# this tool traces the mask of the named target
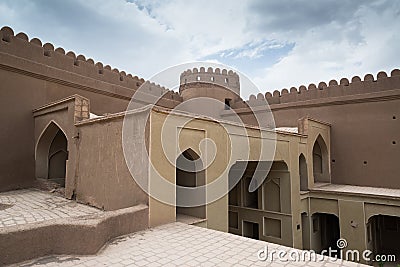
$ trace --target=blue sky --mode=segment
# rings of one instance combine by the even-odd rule
[[[25,32],[30,38],[37,37],[41,40],[85,56],[147,79],[167,67],[190,61],[207,61],[226,64],[244,73],[259,87],[259,91],[263,92],[337,79],[370,73],[375,75],[379,70],[389,71],[400,66],[400,1],[306,0],[260,0],[244,1],[240,0],[198,1],[177,0],[171,1],[155,0],[151,1],[137,0],[133,1],[117,0],[71,0],[67,1],[53,0],[0,0],[0,26],[11,26],[16,33]],[[247,97],[249,93],[258,93],[257,89],[243,89],[243,97]]]

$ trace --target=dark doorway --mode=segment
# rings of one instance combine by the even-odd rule
[[[177,159],[176,164],[176,183],[177,187],[176,194],[176,213],[177,219],[187,217],[187,216],[192,217],[204,219],[206,218],[206,208],[205,204],[206,200],[206,194],[205,189],[196,191],[196,195],[192,195],[183,189],[188,188],[193,188],[205,185],[205,171],[201,169],[203,169],[203,165],[201,160],[197,153],[190,149],[188,149],[181,154]],[[197,198],[199,203],[204,203],[203,205],[193,206],[186,206],[181,203],[186,203],[185,198]]]
[[[333,250],[338,250],[337,241],[340,237],[340,230],[339,221],[338,217],[332,214],[317,213],[312,216],[312,233],[313,239],[312,246],[314,250],[318,253],[320,253],[324,250],[329,250],[330,247]],[[340,257],[339,253],[331,255],[334,256]]]
[[[243,221],[243,236],[246,237],[259,240],[259,224],[257,223],[247,221]]]
[[[376,255],[395,255],[396,259],[400,259],[400,248],[399,244],[400,236],[400,217],[384,215],[375,215],[369,219],[367,226],[367,236],[368,248]],[[391,261],[388,258],[387,261]]]

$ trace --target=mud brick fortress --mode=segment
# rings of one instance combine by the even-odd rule
[[[370,250],[375,253],[400,254],[400,101],[400,70],[330,81],[260,94],[245,100],[240,97],[240,79],[236,72],[205,67],[187,70],[181,74],[178,93],[122,71],[46,43],[22,33],[15,34],[11,28],[3,27],[0,32],[0,79],[1,121],[0,192],[55,185],[65,198],[103,210],[105,215],[88,230],[88,225],[75,221],[22,228],[0,229],[0,249],[8,254],[2,263],[10,263],[48,254],[93,253],[112,237],[180,220],[200,226],[301,249],[323,250],[335,246],[339,238],[347,239],[346,249]],[[170,183],[190,187],[208,184],[223,176],[222,190],[230,188],[229,192],[216,200],[196,207],[181,207],[164,203],[144,192],[132,177],[124,157],[122,142],[122,129],[125,112],[132,97],[141,86],[149,98],[159,97],[156,106],[150,107],[143,101],[141,110],[148,109],[150,116],[148,122],[140,111],[130,114],[140,128],[131,142],[146,144],[147,153],[139,149],[132,153],[133,160],[141,167],[140,177],[148,182],[149,192],[162,191],[173,201],[177,201],[180,193],[173,187],[159,188],[159,184],[153,182],[154,174],[144,162],[149,156],[155,167]],[[199,145],[205,137],[212,139],[217,147],[217,157],[204,171],[184,172],[170,164],[160,151],[162,126],[166,119],[173,126],[190,117],[190,122],[181,127],[178,143],[183,152],[174,156],[178,164],[182,157],[191,161],[199,160]],[[194,107],[186,112],[171,111],[177,106],[198,97],[212,98],[222,103],[221,108],[211,111],[220,119],[214,119],[198,116]],[[262,134],[276,136],[276,147],[273,159],[268,162],[261,160],[257,148]],[[255,121],[254,113],[263,111],[267,101],[275,122],[273,131],[265,129]],[[248,189],[257,166],[262,169],[263,164],[269,165],[262,184],[252,193]],[[229,138],[234,138],[250,154],[244,162],[240,153],[229,151]],[[229,120],[234,114],[238,115],[246,125],[246,134],[229,134],[236,131],[238,126]],[[231,177],[237,173],[242,173],[238,183],[230,185]],[[55,248],[45,242],[49,240],[60,240]],[[27,249],[24,255],[15,252],[19,246]],[[233,159],[233,163],[227,160],[227,154]]]

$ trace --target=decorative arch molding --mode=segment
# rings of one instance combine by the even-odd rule
[[[67,139],[68,142],[68,136],[65,130],[61,127],[59,123],[58,123],[54,120],[50,120],[47,124],[42,130],[35,144],[35,158],[36,160],[36,156],[38,144],[43,135],[51,124],[55,124],[63,133],[64,135]]]

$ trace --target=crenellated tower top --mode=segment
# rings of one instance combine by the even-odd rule
[[[199,69],[195,68],[184,71],[180,76],[180,92],[186,88],[188,84],[193,83],[207,83],[219,85],[228,88],[238,95],[240,95],[240,85],[239,76],[235,71],[217,68],[216,67],[214,71],[210,66],[207,70],[203,67]]]

